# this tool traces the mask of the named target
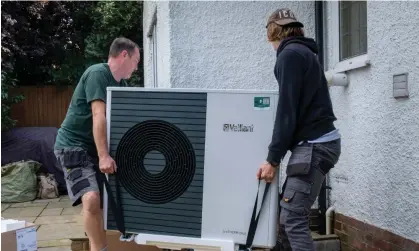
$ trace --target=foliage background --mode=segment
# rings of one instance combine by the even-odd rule
[[[10,95],[10,88],[21,85],[76,85],[84,70],[91,64],[107,61],[108,49],[114,38],[121,36],[127,37],[138,43],[142,48],[142,1],[33,1],[1,1],[2,60],[1,64],[2,70],[2,131],[13,127],[15,122],[10,117],[10,106],[25,98],[19,95]],[[132,86],[143,86],[143,68],[141,62],[138,70],[127,83]]]

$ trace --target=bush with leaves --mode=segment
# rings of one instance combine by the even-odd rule
[[[19,46],[15,37],[17,26],[17,20],[8,13],[3,11],[4,9],[4,2],[1,3],[2,9],[1,21],[2,35],[1,57],[2,59],[1,65],[2,69],[1,74],[1,107],[2,105],[1,114],[1,131],[7,131],[14,127],[17,121],[12,119],[10,114],[12,105],[18,103],[23,100],[23,96],[10,94],[10,89],[16,86],[17,81],[14,71],[16,59],[19,55],[23,54],[23,50]]]
[[[142,2],[138,1],[100,1],[95,8],[92,18],[93,20],[93,24],[90,35],[86,39],[85,55],[87,61],[94,63],[95,62],[106,62],[107,60],[110,45],[115,38],[122,36],[132,40],[142,47],[142,38],[143,34],[142,19]],[[131,79],[127,81],[130,86],[143,86],[143,70],[141,62],[137,70],[132,76]]]
[[[20,102],[24,99],[24,95],[14,95],[9,93],[10,89],[11,88],[16,86],[16,79],[15,79],[11,77],[7,74],[8,73],[2,72],[1,77],[1,104],[2,108],[1,113],[1,130],[3,131],[7,131],[14,127],[15,126],[17,121],[12,119],[11,116],[10,112],[11,110],[11,106]]]
[[[13,67],[12,71],[17,80],[17,85],[67,85],[76,84],[86,68],[92,64],[107,61],[109,47],[114,38],[121,36],[129,38],[136,42],[142,47],[142,1],[33,1],[1,1],[1,12],[2,47],[6,47],[10,53],[4,57],[2,50],[2,66],[6,64]],[[129,81],[130,85],[143,85],[143,71],[141,63],[138,70]]]
[[[8,54],[4,56],[2,50],[2,68],[4,63],[10,68],[17,80],[17,85],[66,85],[76,83],[86,67],[84,55],[84,41],[90,30],[92,23],[91,14],[97,2],[85,1],[1,1],[1,18],[2,46],[6,47]]]

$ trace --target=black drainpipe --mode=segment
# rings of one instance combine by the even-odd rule
[[[324,62],[323,43],[323,2],[321,1],[315,1],[315,35],[317,42],[319,50],[318,56],[319,58],[320,63],[323,67],[324,69]]]
[[[324,52],[323,47],[324,49],[323,36],[323,1],[315,1],[315,35],[317,42],[319,51],[318,54],[319,61],[324,70]],[[318,198],[319,210],[319,219],[318,217],[319,223],[319,234],[324,235],[326,232],[325,216],[327,208],[327,192],[328,186],[327,188],[326,178],[322,185],[322,187]]]

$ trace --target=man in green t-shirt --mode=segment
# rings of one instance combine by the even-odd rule
[[[103,225],[102,211],[100,206],[102,187],[98,185],[98,178],[101,173],[112,173],[116,171],[116,165],[109,153],[107,145],[107,126],[105,114],[106,110],[106,87],[111,86],[126,86],[124,79],[128,79],[137,68],[140,58],[138,45],[130,40],[122,37],[114,40],[110,47],[108,61],[107,63],[101,63],[90,66],[82,75],[74,92],[65,118],[58,132],[54,149],[58,162],[63,169],[69,197],[74,207],[83,203],[83,214],[85,230],[89,238],[91,251],[107,251],[106,237]]]

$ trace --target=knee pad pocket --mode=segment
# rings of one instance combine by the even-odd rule
[[[73,151],[65,151],[63,154],[63,166],[68,170],[70,170],[76,168],[83,168],[85,165],[87,159],[87,155],[86,151],[82,150],[75,150]]]
[[[71,190],[74,195],[78,193],[84,189],[89,187],[90,185],[90,183],[88,179],[86,178],[87,179],[83,179],[72,185]]]
[[[304,215],[309,214],[311,205],[310,201],[311,188],[311,184],[304,181],[296,177],[288,177],[287,183],[280,203],[281,207],[285,208],[300,215]]]

